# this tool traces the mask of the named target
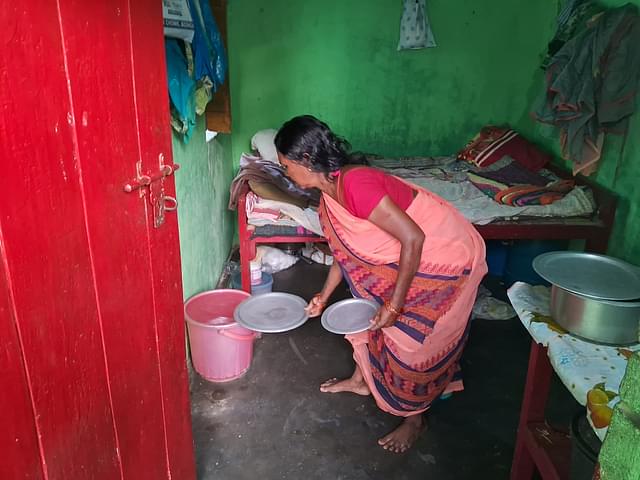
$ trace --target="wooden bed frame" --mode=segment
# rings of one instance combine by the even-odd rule
[[[617,199],[614,195],[586,178],[579,176],[574,179],[578,185],[588,185],[593,191],[596,203],[596,210],[591,218],[524,218],[496,221],[486,225],[474,225],[485,240],[575,240],[586,240],[585,250],[597,253],[606,253],[609,239],[615,216]],[[237,204],[241,277],[243,291],[250,292],[250,280],[249,263],[256,255],[258,244],[288,243],[325,242],[323,237],[313,234],[306,235],[262,237],[254,236],[253,228],[247,222],[245,199],[248,187],[244,188]],[[553,167],[547,167],[562,178],[571,178],[567,172]]]

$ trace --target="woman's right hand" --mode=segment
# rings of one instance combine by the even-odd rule
[[[311,300],[305,308],[306,313],[308,314],[310,318],[316,317],[320,315],[324,309],[327,303],[321,300],[319,295],[315,295]]]

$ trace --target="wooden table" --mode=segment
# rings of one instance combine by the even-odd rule
[[[565,432],[554,431],[545,421],[545,411],[552,375],[554,371],[579,403],[585,406],[588,391],[598,384],[606,386],[606,390],[616,395],[625,370],[627,359],[626,353],[640,348],[636,346],[623,349],[591,343],[550,329],[547,323],[534,321],[534,312],[547,316],[549,312],[549,292],[545,287],[535,287],[519,282],[509,289],[508,295],[518,316],[532,338],[528,369],[511,473],[511,480],[530,480],[537,469],[543,479],[569,479],[571,455],[571,440]],[[597,428],[591,425],[600,439],[604,438],[607,428]],[[610,399],[609,406],[613,406],[620,399],[616,396]]]

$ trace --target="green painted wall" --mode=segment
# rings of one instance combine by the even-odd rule
[[[247,150],[251,135],[260,128],[277,128],[287,119],[297,114],[312,113],[325,120],[339,133],[351,141],[355,149],[391,155],[451,154],[463,146],[482,125],[491,122],[517,122],[531,103],[525,94],[539,62],[538,58],[553,30],[557,0],[429,0],[428,12],[438,47],[433,49],[397,52],[397,47],[402,4],[401,0],[268,0],[234,0],[229,2],[228,19],[233,122],[233,155],[236,162],[242,150]]]
[[[622,141],[621,137],[608,135],[598,170],[594,175],[596,182],[613,191],[619,196],[619,201],[615,226],[608,252],[612,255],[640,265],[640,99],[637,103],[636,113],[632,118],[623,156],[620,156]],[[559,157],[559,142],[556,129],[546,126],[541,126],[532,121],[527,115],[531,107],[517,124],[518,128],[528,136],[555,153]],[[528,90],[528,97],[533,99],[543,91],[543,80],[541,74],[537,73]],[[600,3],[613,7],[624,5],[629,0],[605,0]],[[640,0],[633,0],[630,2],[640,6]],[[616,167],[619,171],[615,178]],[[570,168],[569,164],[565,163],[566,168]]]
[[[196,129],[189,143],[185,145],[177,135],[173,134],[173,147],[174,161],[180,164],[181,168],[176,174],[176,186],[179,205],[178,209],[184,298],[215,287],[230,249],[234,230],[234,224],[231,212],[227,210],[229,185],[233,177],[233,164],[231,154],[231,139],[229,135],[221,135],[207,144],[205,140],[205,122],[202,116],[198,120]]]
[[[312,113],[324,119],[338,132],[351,141],[355,149],[391,155],[433,155],[454,153],[483,125],[489,123],[510,123],[543,146],[558,153],[556,136],[536,125],[529,116],[536,98],[542,90],[542,72],[538,67],[554,30],[559,1],[533,2],[522,0],[430,0],[428,11],[438,48],[400,52],[396,50],[401,10],[401,0],[328,0],[321,2],[309,0],[235,0],[229,3],[229,42],[233,119],[232,155],[236,165],[241,152],[248,150],[250,136],[261,128],[275,128],[294,115]],[[596,180],[620,195],[620,205],[610,253],[640,264],[640,182],[640,115],[633,119],[618,179],[613,178],[619,156],[619,139],[609,139]],[[606,5],[622,5],[627,0],[605,0]]]

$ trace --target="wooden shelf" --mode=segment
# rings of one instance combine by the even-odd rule
[[[215,131],[221,133],[231,133],[231,117],[230,94],[230,76],[227,68],[227,73],[225,81],[215,93],[214,91],[212,99],[207,106],[205,111],[206,119],[206,126],[208,130]],[[229,57],[227,34],[227,0],[210,0],[212,12],[218,26],[227,55]]]

